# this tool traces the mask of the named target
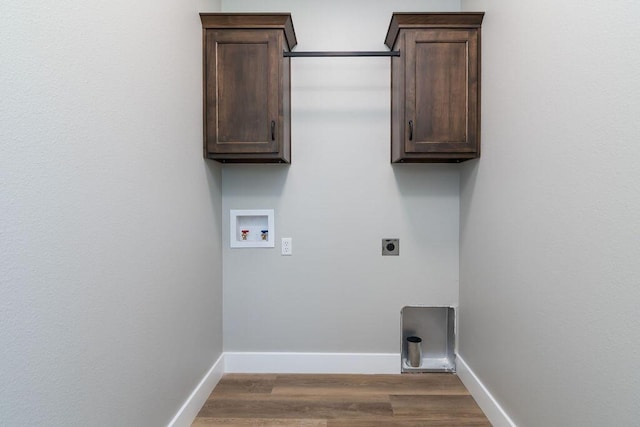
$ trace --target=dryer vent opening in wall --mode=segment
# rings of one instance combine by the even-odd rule
[[[401,331],[402,335],[401,350],[401,372],[456,372],[455,357],[455,311],[453,307],[408,306],[401,309]],[[422,360],[415,360],[416,356]]]

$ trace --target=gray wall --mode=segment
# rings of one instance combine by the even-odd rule
[[[465,165],[461,179],[460,284],[460,353],[519,426],[633,426],[640,420],[640,371],[636,365],[640,351],[639,307],[640,303],[640,146],[637,139],[640,134],[640,26],[640,5],[633,1],[462,1],[463,9],[487,11],[483,29],[483,158]]]
[[[404,305],[456,305],[458,300],[458,247],[459,169],[454,165],[401,165],[393,167],[389,164],[390,104],[389,58],[297,58],[292,60],[292,108],[293,162],[291,166],[224,165],[223,170],[224,335],[225,351],[373,352],[399,352],[399,312]],[[329,1],[317,2],[240,0],[221,3],[224,11],[291,11],[299,43],[295,50],[385,50],[384,39],[393,11],[428,11],[459,10],[459,1]],[[276,249],[229,249],[228,209],[264,209],[276,209]],[[382,237],[399,237],[400,257],[380,257]],[[293,237],[293,257],[280,256],[280,237]]]
[[[0,17],[0,388],[0,425],[97,426],[158,426],[167,424],[222,351],[221,266],[221,190],[219,166],[206,164],[201,157],[201,32],[197,5],[179,0],[88,2],[72,1],[3,1]],[[203,9],[220,7],[215,2],[201,3]]]

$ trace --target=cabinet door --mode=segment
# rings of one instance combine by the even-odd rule
[[[405,153],[476,153],[478,149],[478,36],[477,30],[458,30],[428,29],[426,30],[408,30],[406,36],[406,102],[404,142]]]
[[[280,132],[278,84],[279,80],[279,65],[283,54],[278,49],[278,31],[226,30],[208,30],[205,35],[206,52],[205,57],[205,132],[207,152],[216,154],[277,153],[279,148],[278,137]]]

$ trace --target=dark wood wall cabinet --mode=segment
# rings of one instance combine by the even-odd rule
[[[482,12],[461,13],[393,13],[384,44],[401,56],[391,56],[391,163],[412,162],[459,162],[480,157],[480,52]],[[291,163],[291,148],[290,57],[283,54],[291,51],[297,43],[291,14],[258,14],[202,13],[204,86],[204,157],[223,162],[250,163]],[[367,52],[330,52],[310,53],[306,55],[333,56],[363,55]]]
[[[200,13],[203,31],[204,105],[204,157],[223,162],[252,163],[291,163],[290,83],[290,59],[283,57],[283,52],[291,50],[297,43],[294,28],[290,14],[248,14]]]
[[[484,13],[393,13],[385,43],[391,50],[400,50],[401,56],[391,58],[391,163],[410,162],[459,162],[480,157],[480,51],[481,25]]]

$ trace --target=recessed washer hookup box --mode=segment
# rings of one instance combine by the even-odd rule
[[[401,311],[401,372],[405,373],[434,372],[456,372],[455,347],[455,309],[451,307],[413,306],[405,306]],[[413,367],[408,357],[408,340],[411,336],[421,338],[421,364]],[[412,338],[411,341],[415,344],[416,340]]]

